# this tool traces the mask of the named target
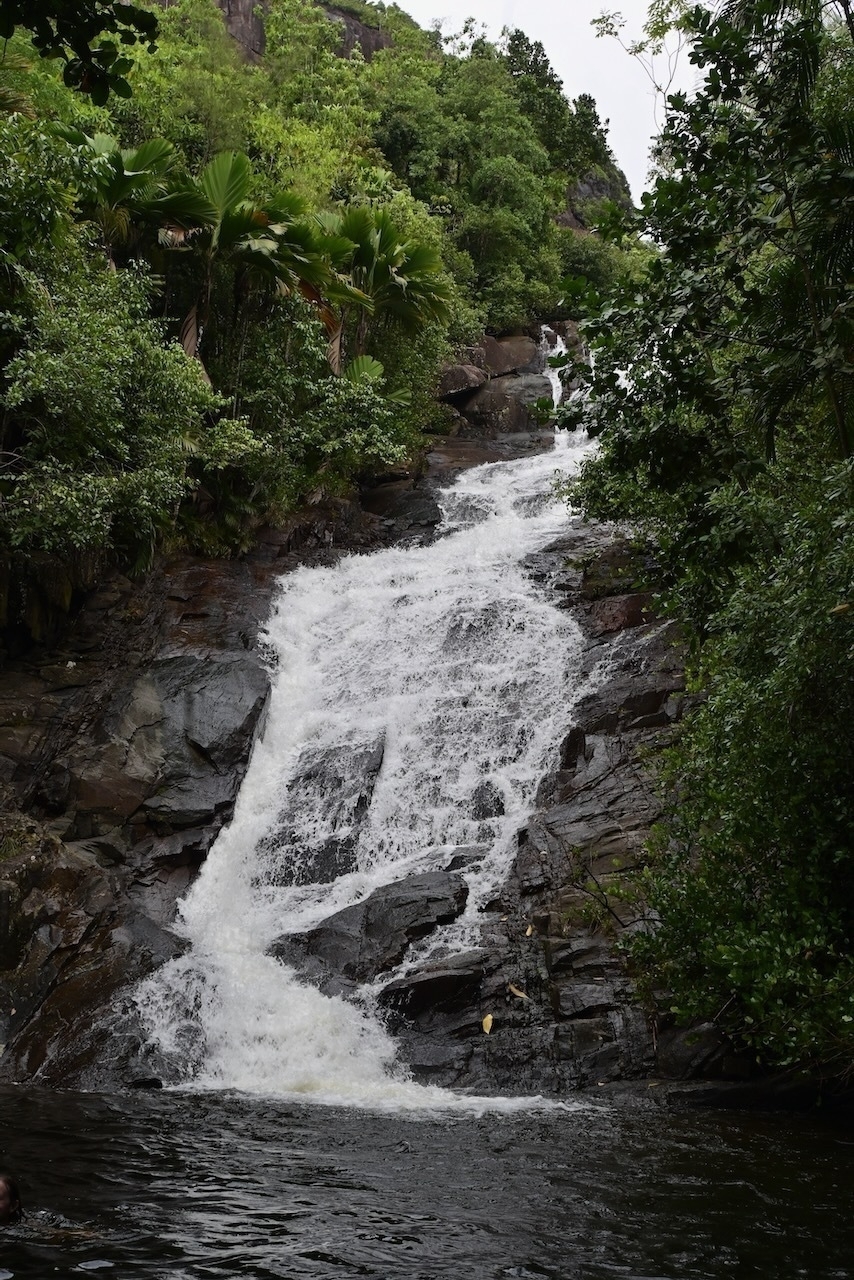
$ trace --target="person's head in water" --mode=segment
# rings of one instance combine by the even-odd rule
[[[6,1174],[0,1174],[0,1225],[14,1224],[20,1221],[22,1214],[22,1207],[19,1189],[17,1183],[14,1178]]]

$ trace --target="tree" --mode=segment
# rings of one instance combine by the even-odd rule
[[[358,357],[366,353],[373,330],[382,326],[396,326],[413,335],[430,319],[443,320],[447,318],[450,292],[442,273],[441,259],[432,247],[402,239],[388,213],[381,208],[356,207],[339,214],[320,215],[318,220],[324,231],[349,243],[350,247],[342,261],[353,285],[365,299],[358,306],[359,316],[355,329],[352,354]],[[333,367],[341,369],[346,315],[342,315],[333,353]]]
[[[121,149],[116,139],[102,133],[91,137],[70,127],[55,125],[53,131],[85,155],[89,162],[88,168],[89,182],[81,181],[78,195],[81,211],[99,226],[108,265],[115,270],[117,249],[130,243],[140,223],[160,221],[169,202],[164,200],[168,190],[168,178],[176,163],[175,148],[163,139],[152,139],[133,149]]]
[[[712,1018],[769,1062],[839,1070],[854,1053],[854,870],[850,779],[854,742],[850,679],[844,675],[852,650],[854,558],[854,308],[850,287],[854,257],[854,117],[849,94],[834,91],[854,74],[854,42],[845,12],[828,27],[820,3],[759,1],[715,13],[695,8],[686,20],[705,81],[695,96],[674,95],[658,149],[661,173],[632,225],[659,245],[644,278],[585,302],[595,357],[589,400],[570,409],[601,431],[602,450],[584,469],[575,495],[590,515],[630,520],[655,542],[666,604],[685,629],[692,646],[692,679],[703,697],[669,758],[667,814],[650,848],[646,887],[657,925],[635,943],[633,953],[685,1017]]]
[[[221,151],[266,149],[254,135],[252,122],[257,100],[270,101],[270,85],[260,67],[246,62],[236,41],[228,34],[222,10],[213,0],[173,0],[160,12],[157,57],[149,57],[139,44],[127,51],[134,64],[128,76],[134,90],[130,98],[111,96],[108,105],[113,122],[111,130],[121,137],[125,146],[139,145],[151,137],[165,137],[176,147],[185,172],[195,172]]]
[[[30,32],[35,46],[43,57],[64,59],[64,79],[66,84],[92,96],[93,101],[99,104],[105,103],[111,90],[121,96],[130,95],[130,87],[125,77],[131,65],[114,41],[99,39],[105,33],[116,36],[119,44],[128,47],[140,42],[153,52],[158,31],[157,17],[147,8],[120,0],[0,0],[0,39],[8,40],[18,25]]]
[[[330,278],[329,264],[316,242],[301,201],[283,192],[261,205],[249,198],[254,176],[250,160],[241,152],[226,152],[215,157],[196,179],[177,184],[156,206],[166,225],[161,238],[168,248],[190,256],[197,267],[197,294],[181,326],[181,342],[188,354],[198,359],[203,336],[210,322],[215,273],[220,266],[228,265],[232,272],[235,305],[257,279],[282,293],[300,288],[320,305],[322,301],[320,289]]]
[[[165,345],[162,327],[149,318],[151,283],[143,270],[110,272],[100,259],[89,259],[73,241],[67,246],[55,279],[29,271],[22,272],[18,309],[27,319],[25,339],[4,370],[3,408],[7,434],[0,481],[3,545],[31,553],[50,553],[71,558],[77,552],[120,554],[128,564],[149,563],[159,536],[172,522],[179,503],[188,488],[187,461],[204,434],[205,416],[218,405],[193,364],[175,344]]]
[[[533,42],[519,29],[504,32],[503,56],[513,81],[522,111],[532,123],[542,144],[548,151],[555,166],[570,175],[580,177],[595,164],[612,163],[605,130],[599,120],[594,100],[590,95],[582,95],[572,107],[564,93],[563,84],[551,66],[541,42]]]

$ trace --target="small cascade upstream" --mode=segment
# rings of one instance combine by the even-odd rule
[[[179,928],[189,942],[187,953],[141,984],[136,1001],[150,1046],[177,1082],[197,1088],[228,1088],[376,1107],[450,1105],[454,1095],[415,1085],[394,1064],[396,1045],[370,1007],[325,996],[268,953],[275,939],[307,929],[378,888],[413,873],[443,869],[459,848],[478,847],[479,859],[466,874],[470,893],[464,917],[442,935],[442,945],[464,947],[475,936],[479,911],[506,877],[517,831],[530,814],[538,785],[550,767],[574,702],[582,642],[575,622],[547,600],[520,563],[562,532],[567,510],[552,494],[553,475],[575,469],[587,444],[559,434],[553,452],[469,470],[440,495],[444,521],[435,543],[349,557],[329,568],[303,568],[285,578],[265,637],[276,669],[266,731],[256,749],[229,828],[222,833],[180,909]]]

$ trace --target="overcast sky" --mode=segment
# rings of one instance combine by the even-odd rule
[[[587,92],[595,98],[601,119],[609,121],[609,142],[620,167],[625,171],[636,200],[647,185],[649,140],[659,131],[655,119],[655,96],[651,83],[639,65],[611,38],[598,39],[589,22],[605,10],[621,12],[626,20],[624,38],[639,38],[648,7],[645,0],[551,0],[398,0],[399,6],[425,28],[440,20],[445,35],[458,31],[469,15],[485,25],[489,37],[496,38],[504,26],[522,29],[531,40],[542,42],[553,68],[563,80],[565,92],[571,98]],[[680,65],[682,88],[692,84],[692,70],[683,54]]]

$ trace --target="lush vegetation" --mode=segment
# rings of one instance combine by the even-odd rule
[[[587,412],[601,434],[602,452],[588,464],[574,493],[591,515],[630,520],[657,544],[667,604],[691,641],[695,687],[701,698],[667,764],[669,810],[651,847],[645,886],[655,926],[635,939],[632,951],[655,987],[670,989],[674,1009],[687,1018],[712,1018],[770,1063],[848,1071],[854,1058],[854,851],[852,813],[854,746],[854,494],[854,23],[849,5],[761,0],[716,13],[696,8],[683,21],[705,81],[695,97],[674,96],[658,150],[660,176],[632,225],[661,247],[641,284],[583,300],[596,357]]]
[[[618,195],[624,192],[592,100],[568,101],[541,48],[514,32],[498,47],[467,30],[449,50],[392,6],[349,6],[391,42],[372,59],[340,56],[341,27],[310,0],[273,0],[266,23],[267,49],[262,63],[248,63],[227,33],[217,0],[176,0],[158,11],[99,0],[3,1],[1,35],[9,35],[0,63],[0,537],[17,564],[38,565],[45,555],[70,566],[112,559],[138,569],[164,544],[227,553],[248,546],[258,525],[415,455],[423,429],[439,423],[431,394],[442,359],[484,329],[526,325],[560,306],[562,277],[584,251],[554,222],[572,182],[596,166]],[[610,247],[602,246],[597,263],[606,276],[617,270]]]
[[[150,51],[154,50],[158,27],[156,14],[149,9],[123,0],[1,0],[0,5],[0,40],[10,40],[19,26],[31,32],[33,45],[42,57],[62,59],[64,83],[90,95],[95,102],[105,103],[111,91],[124,96],[129,95],[131,89],[125,76],[133,64],[122,55],[127,48],[143,41]]]

